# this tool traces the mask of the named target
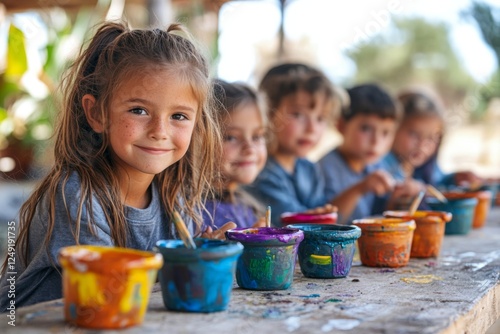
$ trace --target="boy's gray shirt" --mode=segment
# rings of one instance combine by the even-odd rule
[[[320,159],[317,164],[322,172],[325,180],[325,193],[327,198],[333,199],[352,186],[361,181],[376,170],[381,168],[379,163],[366,166],[363,171],[359,173],[352,170],[341,155],[338,149],[334,149]],[[382,210],[383,201],[376,198],[375,194],[370,192],[361,196],[355,208],[350,216],[345,220],[349,225],[355,219],[365,218]]]
[[[57,256],[59,250],[63,247],[76,244],[73,234],[80,197],[80,182],[78,174],[73,171],[63,189],[60,182],[56,196],[55,222],[48,248],[44,247],[47,230],[48,214],[47,209],[49,205],[44,205],[49,199],[44,197],[38,206],[29,230],[29,254],[27,267],[21,264],[19,250],[16,250],[14,270],[7,267],[6,273],[0,279],[0,312],[5,312],[7,307],[14,301],[16,308],[44,301],[62,298],[62,287],[61,270]],[[144,209],[125,207],[125,214],[128,227],[127,240],[127,248],[151,251],[158,240],[175,238],[173,225],[162,206],[157,187],[153,181],[152,190],[152,198],[148,207]],[[94,197],[92,203],[95,226],[95,235],[91,234],[89,229],[86,206],[83,205],[79,239],[79,244],[113,246],[110,229],[102,208]],[[192,231],[192,220],[183,217]],[[15,286],[15,297],[10,298],[9,293]],[[63,201],[63,192],[66,200],[67,210]]]

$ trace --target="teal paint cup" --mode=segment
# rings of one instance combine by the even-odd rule
[[[435,211],[443,211],[452,213],[452,218],[450,222],[446,224],[445,231],[445,235],[467,235],[471,229],[473,222],[475,209],[478,202],[477,198],[447,198],[449,202],[443,203],[434,198],[427,198],[427,204]]]
[[[299,246],[298,253],[299,265],[304,276],[314,278],[342,278],[347,276],[351,268],[355,249],[355,241],[361,236],[361,229],[356,226],[350,226],[330,224],[295,224],[288,226],[300,229],[304,232],[304,239]]]
[[[182,240],[161,240],[156,243],[156,251],[163,255],[164,262],[163,266],[159,271],[159,279],[161,286],[163,300],[166,308],[170,310],[193,312],[213,312],[225,310],[230,300],[237,260],[244,248],[240,243],[231,241],[213,240],[198,238],[194,239],[197,249],[186,248]]]

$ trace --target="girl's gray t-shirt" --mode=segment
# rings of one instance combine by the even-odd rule
[[[29,231],[29,252],[28,265],[24,266],[21,262],[19,256],[19,251],[16,251],[14,267],[8,266],[5,272],[0,279],[0,312],[7,312],[6,308],[14,302],[15,308],[50,300],[62,298],[62,284],[61,269],[57,258],[58,252],[62,247],[69,246],[76,244],[73,234],[80,197],[80,181],[77,173],[73,172],[63,188],[60,183],[56,197],[55,223],[47,250],[44,243],[47,230],[48,215],[47,206],[42,204],[49,199],[44,198],[38,206]],[[171,221],[162,207],[157,187],[153,181],[152,190],[152,198],[148,207],[144,209],[125,207],[125,214],[128,228],[127,241],[127,248],[151,251],[158,240],[177,238],[175,230]],[[95,224],[94,234],[90,233],[85,205],[82,210],[82,216],[80,228],[79,243],[86,245],[94,245],[113,246],[110,229],[102,208],[93,197],[92,205]],[[193,230],[192,220],[184,217],[189,229]],[[63,200],[63,192],[66,200],[67,210]]]

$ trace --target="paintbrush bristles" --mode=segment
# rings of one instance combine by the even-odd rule
[[[268,206],[266,212],[266,227],[271,227],[271,208],[272,207]]]
[[[174,218],[174,223],[181,239],[182,239],[187,249],[188,248],[196,249],[196,246],[182,218],[178,212],[176,211],[175,210],[173,214]]]

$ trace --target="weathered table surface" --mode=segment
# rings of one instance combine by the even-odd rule
[[[102,332],[139,333],[245,333],[274,334],[286,332],[302,333],[339,332],[364,333],[483,333],[500,317],[500,207],[491,211],[486,227],[472,231],[466,236],[446,236],[440,257],[436,259],[411,259],[406,268],[388,269],[363,267],[356,258],[348,278],[341,279],[307,279],[297,270],[292,286],[289,290],[267,292],[243,290],[235,287],[229,307],[223,312],[204,314],[183,313],[168,311],[164,308],[158,284],[154,289],[144,323],[140,326],[124,330]],[[1,315],[0,332],[45,333],[85,333],[93,331],[72,327],[64,322],[61,299],[16,310],[16,327],[8,326],[6,314]]]

